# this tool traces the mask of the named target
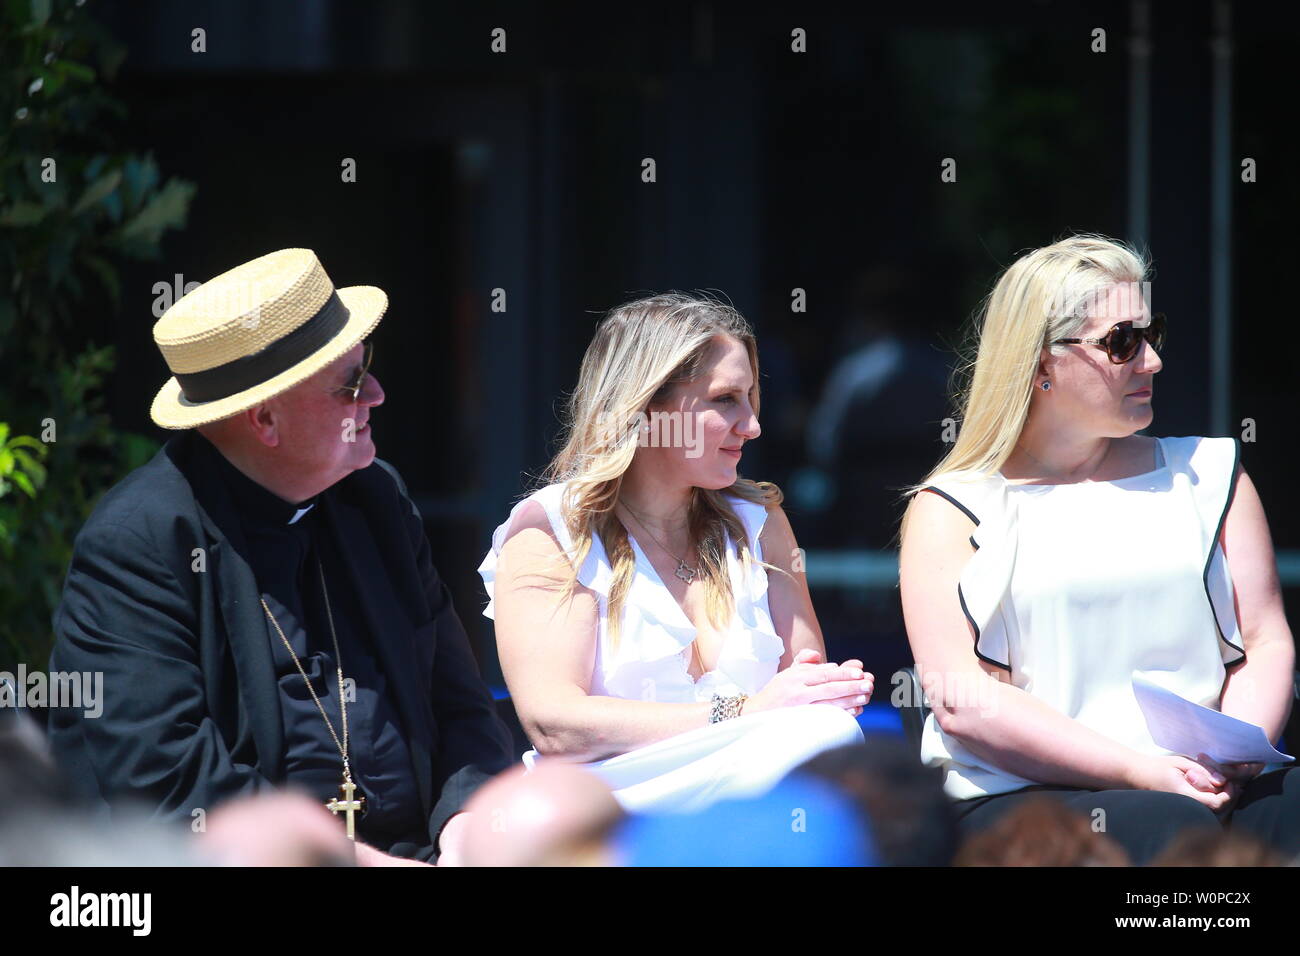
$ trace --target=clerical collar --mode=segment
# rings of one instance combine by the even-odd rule
[[[286,501],[245,475],[237,468],[206,438],[199,435],[200,440],[206,445],[224,484],[230,492],[241,518],[247,523],[260,524],[270,527],[282,527],[298,524],[314,507],[318,499],[314,498],[297,505]]]

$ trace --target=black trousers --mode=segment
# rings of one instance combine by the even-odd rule
[[[958,801],[955,805],[962,839],[988,828],[1028,799],[1045,794],[1089,818],[1097,808],[1105,810],[1106,833],[1124,847],[1134,865],[1145,865],[1175,837],[1188,827],[1223,826],[1233,831],[1248,833],[1288,858],[1300,854],[1300,766],[1291,766],[1256,776],[1245,785],[1232,812],[1222,817],[1192,798],[1167,792],[1123,789],[1095,791],[1077,788],[1037,785],[1009,793]]]

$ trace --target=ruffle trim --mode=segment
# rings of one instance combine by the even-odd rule
[[[975,651],[980,659],[1010,672],[1011,630],[1002,608],[1014,574],[1018,540],[1018,504],[1021,495],[1036,493],[1032,487],[1018,486],[1013,492],[1004,478],[970,473],[947,475],[940,483],[929,487],[966,513],[977,525],[970,539],[976,550],[959,575],[958,597],[963,611],[976,634]],[[1231,573],[1218,539],[1231,501],[1240,448],[1234,438],[1161,438],[1161,450],[1172,473],[1188,477],[1202,525],[1205,560],[1204,582],[1225,665],[1230,666],[1246,659],[1236,615]]]
[[[1215,620],[1222,660],[1227,667],[1243,662],[1246,658],[1235,609],[1234,587],[1229,567],[1219,540],[1235,491],[1235,477],[1240,458],[1240,445],[1234,438],[1177,438],[1179,452],[1185,455],[1204,530],[1205,570],[1203,574],[1206,592]]]
[[[1018,501],[1001,479],[984,477],[978,484],[970,483],[971,489],[978,489],[979,517],[964,508],[976,525],[970,539],[975,551],[957,579],[957,597],[975,633],[975,656],[1005,671],[1011,671],[1011,643],[1009,627],[1002,605],[1011,586],[1018,547]]]
[[[619,670],[630,665],[652,663],[684,652],[695,639],[696,630],[633,538],[637,566],[624,605],[621,635],[636,635],[635,640],[620,640],[607,667],[609,684],[617,681]],[[757,560],[751,560],[747,582],[733,542],[729,561],[737,617],[727,637],[716,669],[742,685],[754,666],[778,660],[784,652],[784,643],[776,633],[766,606],[767,573]],[[574,546],[562,516],[563,484],[556,484],[540,489],[516,504],[507,520],[495,529],[491,547],[478,568],[489,599],[483,614],[494,619],[494,588],[498,558],[515,518],[530,500],[542,505],[557,539],[572,559]],[[603,616],[614,572],[602,542],[595,537],[576,578],[600,597]],[[766,507],[733,497],[730,502],[748,533],[754,559],[761,559],[759,537],[767,517]]]
[[[1018,515],[1017,500],[999,477],[975,476],[964,480],[952,475],[941,486],[929,486],[963,511],[977,524],[970,539],[976,550],[963,568],[958,581],[958,597],[962,610],[975,632],[975,654],[982,660],[1010,672],[1010,637],[1002,606],[1014,573],[1018,539],[1017,524]],[[963,498],[975,505],[976,511],[963,502]]]

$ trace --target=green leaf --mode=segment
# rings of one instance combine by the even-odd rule
[[[159,242],[164,231],[170,228],[178,228],[184,224],[190,201],[195,191],[194,184],[172,178],[148,203],[140,212],[125,223],[118,232],[122,239],[144,239],[153,245]]]
[[[37,68],[36,72],[42,83],[38,94],[44,97],[53,97],[62,88],[64,81],[64,74],[43,68]]]
[[[66,60],[56,60],[51,64],[51,68],[64,73],[67,77],[88,83],[94,82],[95,74],[92,69],[82,64]]]
[[[9,476],[14,470],[14,459],[12,454],[5,450],[0,450],[0,475]]]
[[[5,447],[11,428],[9,424],[5,422],[0,422],[0,447]]]
[[[90,185],[72,209],[72,215],[78,215],[98,203],[114,191],[122,181],[122,171],[118,169],[113,169]]]
[[[117,223],[122,220],[123,212],[123,205],[121,193],[115,191],[104,198],[104,204],[111,222]]]
[[[44,485],[48,474],[44,465],[34,459],[26,452],[22,450],[13,450],[12,454],[17,464],[21,466],[21,472],[33,479],[38,487]],[[21,473],[16,469],[15,474]]]
[[[11,450],[22,448],[32,448],[43,458],[48,452],[48,446],[31,436],[22,435],[14,437],[6,446]],[[0,423],[0,443],[4,443],[4,437],[10,427],[4,423]]]
[[[118,435],[122,452],[120,458],[123,468],[128,471],[133,470],[149,462],[161,447],[155,439],[133,433],[125,432]]]
[[[105,154],[95,154],[87,163],[85,167],[84,174],[87,180],[92,180],[98,177],[107,166],[110,161],[110,157]]]
[[[17,471],[12,474],[13,483],[23,490],[29,497],[34,499],[37,495],[30,478],[22,472]]]
[[[0,214],[0,225],[18,227],[29,226],[37,223],[44,219],[48,211],[43,205],[25,200],[19,200]]]
[[[134,211],[157,189],[160,177],[158,167],[152,156],[147,155],[143,157],[129,157],[124,165],[125,185],[124,196],[128,209]]]

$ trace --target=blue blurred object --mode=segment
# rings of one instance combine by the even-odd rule
[[[868,704],[856,719],[864,734],[877,733],[891,733],[899,735],[904,735],[903,721],[898,709],[886,700],[878,702],[874,701]]]
[[[795,773],[784,780],[764,796],[746,800],[722,801],[696,814],[646,815],[630,817],[616,835],[614,849],[622,864],[635,867],[764,866],[773,867],[824,866],[876,866],[876,857],[863,816],[849,801],[826,783]]]

